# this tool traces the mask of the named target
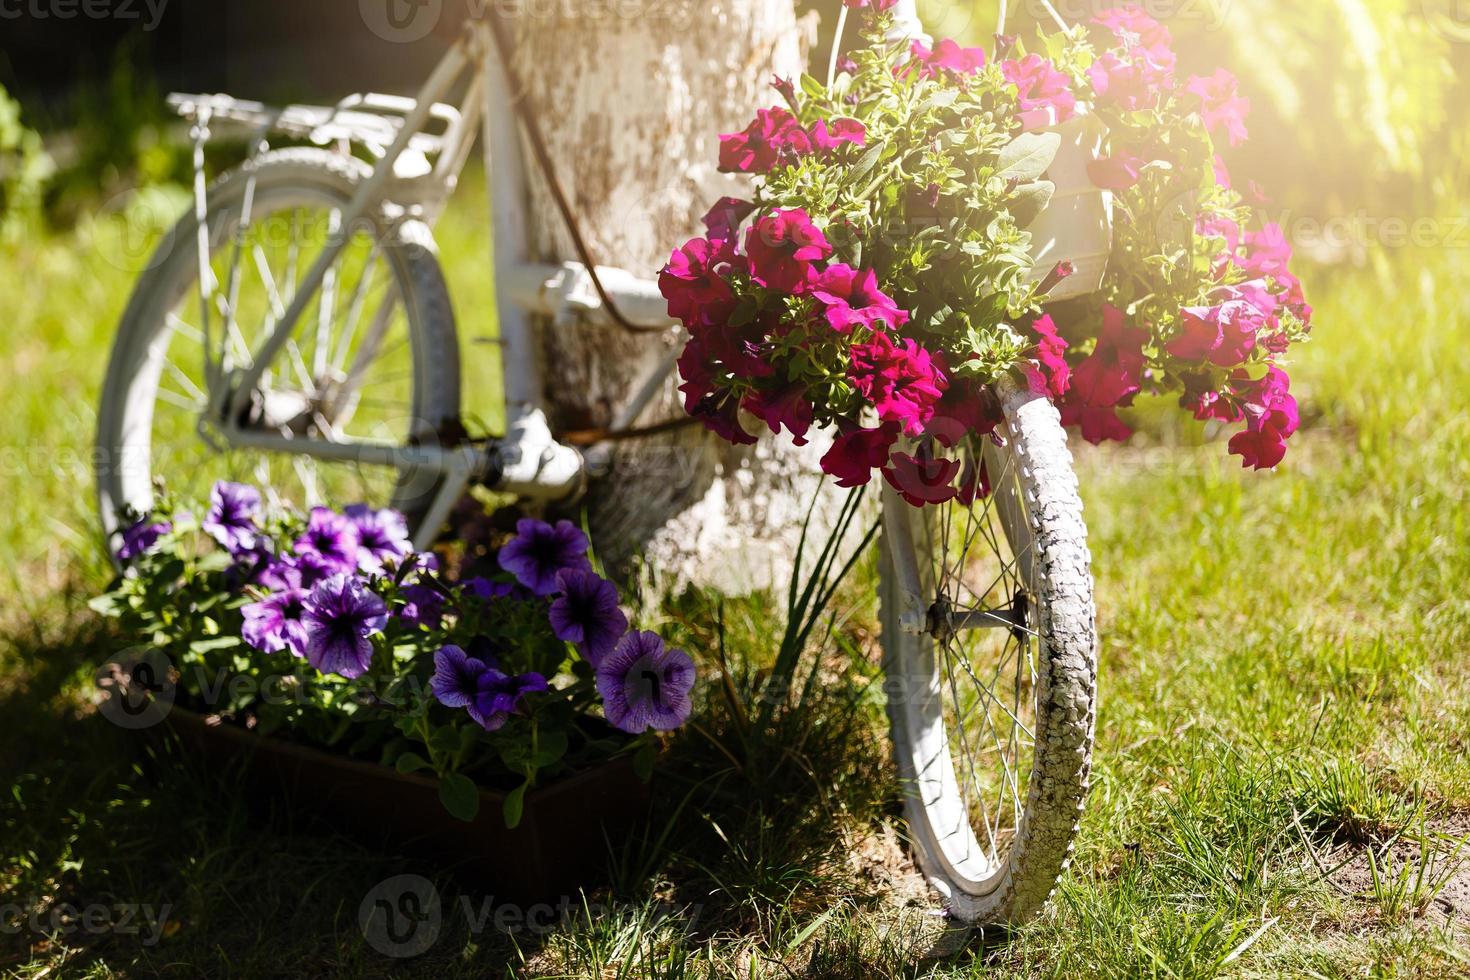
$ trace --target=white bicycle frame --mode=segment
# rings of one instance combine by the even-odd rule
[[[612,324],[586,268],[576,261],[554,265],[530,263],[522,146],[507,81],[485,24],[471,21],[412,100],[380,95],[354,96],[332,109],[297,106],[277,111],[224,96],[172,96],[170,102],[206,132],[211,120],[259,126],[262,146],[268,133],[282,132],[323,142],[352,142],[368,147],[378,161],[337,219],[338,228],[350,229],[371,212],[390,204],[432,225],[444,211],[480,132],[490,188],[499,342],[501,346],[507,427],[505,436],[490,446],[407,445],[360,439],[295,438],[239,424],[262,377],[282,351],[350,238],[343,233],[329,240],[247,367],[234,372],[218,396],[230,402],[212,407],[219,437],[235,446],[320,459],[440,473],[445,480],[425,516],[417,545],[426,546],[472,480],[529,500],[548,502],[573,498],[585,486],[586,466],[582,452],[554,440],[543,409],[543,385],[531,317],[537,315],[592,324]],[[615,268],[598,268],[598,278],[619,309],[638,323],[678,331],[655,282]],[[639,383],[634,397],[611,422],[614,430],[633,425],[674,372],[679,345]],[[468,77],[469,82],[457,108],[440,102]],[[206,306],[216,285],[211,274],[201,279]],[[428,132],[435,121],[445,126],[441,136]],[[203,179],[195,189],[203,214]]]
[[[613,324],[586,268],[578,262],[531,263],[521,134],[507,78],[486,23],[472,19],[413,99],[376,95],[352,96],[334,108],[297,106],[276,110],[222,96],[171,96],[171,104],[196,122],[196,135],[202,145],[211,119],[257,126],[260,147],[274,131],[322,142],[356,143],[377,156],[376,166],[337,219],[337,228],[352,229],[369,212],[391,204],[432,225],[444,211],[480,132],[492,205],[493,264],[507,421],[506,435],[491,445],[406,445],[360,439],[292,438],[267,429],[241,426],[257,386],[285,346],[351,236],[342,233],[328,242],[248,366],[233,373],[215,396],[229,402],[210,406],[221,438],[234,446],[320,459],[441,473],[445,481],[425,516],[415,545],[426,547],[472,480],[535,502],[569,500],[585,487],[587,468],[583,452],[556,442],[543,409],[544,391],[531,316],[602,325]],[[678,331],[655,282],[620,269],[598,267],[598,280],[621,312],[641,324]],[[681,344],[677,344],[638,384],[635,395],[610,423],[612,431],[633,426],[673,373]],[[201,218],[201,287],[207,311],[215,284],[208,268],[202,149],[197,155],[196,208]],[[899,0],[894,35],[924,38],[913,0]],[[470,81],[457,107],[441,103],[467,76]],[[440,136],[428,131],[435,121],[445,128]]]

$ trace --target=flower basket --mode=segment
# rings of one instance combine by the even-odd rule
[[[254,732],[177,706],[169,711],[166,728],[189,754],[215,769],[243,761],[252,799],[274,799],[368,845],[386,845],[425,857],[494,891],[499,900],[527,903],[559,898],[600,883],[607,869],[610,843],[624,839],[644,816],[650,797],[650,785],[636,774],[632,756],[620,757],[531,790],[525,796],[522,821],[510,830],[501,816],[507,792],[481,787],[479,815],[469,823],[451,816],[440,802],[438,781]]]
[[[1049,204],[1028,228],[1032,238],[1031,256],[1035,264],[1027,281],[1041,284],[1060,263],[1066,263],[1073,271],[1046,293],[1047,304],[1084,297],[1102,289],[1113,244],[1112,193],[1097,187],[1088,173],[1088,167],[1104,155],[1108,129],[1092,114],[1078,116],[1051,130],[1061,136],[1061,145],[1045,176],[1056,188]]]

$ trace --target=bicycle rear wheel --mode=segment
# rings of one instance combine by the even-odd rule
[[[954,916],[966,922],[1019,923],[1041,909],[1068,863],[1088,784],[1096,691],[1096,645],[1092,580],[1081,504],[1058,412],[1046,399],[1005,381],[998,387],[1006,419],[994,439],[970,440],[968,464],[983,464],[993,491],[971,502],[912,508],[890,490],[886,492],[881,590],[882,634],[891,732],[911,839],[919,864]]]
[[[372,439],[407,445],[435,440],[447,421],[458,419],[460,374],[455,319],[428,227],[375,210],[351,228],[341,227],[342,214],[372,168],[351,156],[306,147],[266,153],[221,178],[208,192],[207,259],[201,264],[199,224],[191,213],[167,237],[135,290],[116,337],[99,410],[96,461],[100,513],[110,548],[116,550],[119,532],[151,509],[158,485],[186,499],[201,500],[219,478],[256,484],[274,509],[295,509],[360,502],[403,510],[415,530],[443,482],[439,474],[348,461],[327,463],[298,453],[251,450],[230,444],[216,431],[232,382],[260,348],[314,260],[334,238],[346,243],[277,362],[269,365],[238,424],[295,441]]]

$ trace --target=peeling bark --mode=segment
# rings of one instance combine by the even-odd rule
[[[653,279],[673,248],[703,230],[698,219],[719,196],[748,196],[749,184],[717,172],[717,134],[742,128],[756,107],[776,103],[772,75],[796,76],[803,68],[814,25],[797,21],[792,0],[646,0],[597,4],[573,16],[561,5],[538,16],[532,4],[519,22],[518,66],[543,121],[551,154],[596,260]],[[819,486],[817,461],[826,446],[819,440],[800,450],[784,437],[739,450],[702,430],[693,428],[617,447],[608,475],[596,483],[587,502],[595,545],[608,566],[624,576],[675,588],[689,583],[739,592],[786,580],[806,510]],[[633,394],[639,379],[668,352],[667,340],[581,324],[542,324],[540,334],[552,425],[561,430],[604,426]],[[539,173],[529,175],[534,248],[541,260],[560,261],[576,256]],[[682,416],[674,379],[643,417],[644,423]],[[826,500],[819,515],[836,506]]]

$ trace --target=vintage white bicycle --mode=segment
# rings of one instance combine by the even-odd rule
[[[403,510],[419,546],[429,545],[470,484],[482,484],[537,506],[572,505],[588,481],[587,453],[558,439],[547,423],[533,330],[536,316],[629,324],[664,334],[675,329],[652,277],[575,261],[552,265],[529,262],[523,159],[527,150],[554,183],[532,115],[508,96],[517,91],[503,24],[471,18],[415,98],[358,95],[332,107],[268,107],[223,96],[173,96],[170,103],[193,124],[197,170],[193,209],[170,234],[139,283],[118,331],[99,412],[97,480],[102,524],[114,548],[124,527],[150,510],[157,478],[182,495],[199,497],[218,478],[249,479],[283,507],[366,501]],[[995,490],[985,501],[915,510],[885,488],[881,594],[884,660],[895,754],[917,860],[953,915],[965,921],[1018,921],[1041,908],[1067,863],[1088,779],[1094,715],[1096,647],[1090,568],[1077,486],[1058,413],[1048,401],[1018,387],[1005,387],[1003,434],[982,449]],[[469,440],[461,423],[461,355],[454,314],[432,233],[480,136],[492,199],[494,265],[506,425],[499,439]],[[253,146],[247,162],[207,185],[203,146],[213,135],[244,129]],[[607,436],[631,435],[674,370],[672,355],[641,384]],[[916,35],[921,31],[908,2],[899,21]]]

